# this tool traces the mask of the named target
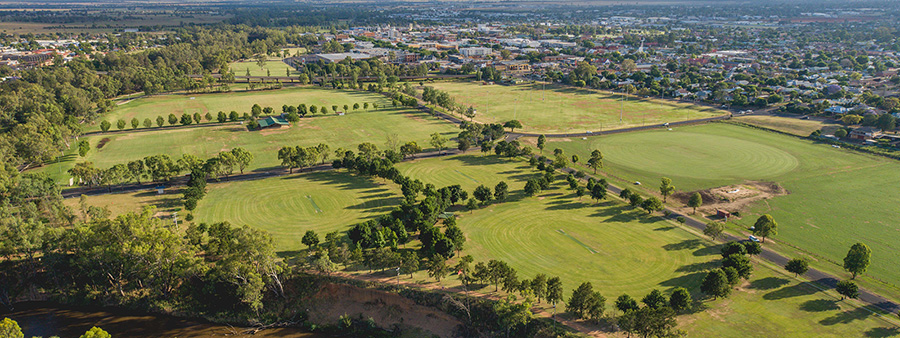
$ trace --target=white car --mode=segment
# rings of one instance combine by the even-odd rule
[[[756,236],[750,235],[749,238],[750,241],[756,242],[760,242],[760,241]]]

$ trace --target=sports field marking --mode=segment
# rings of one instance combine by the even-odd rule
[[[594,254],[599,253],[572,236],[568,234],[563,230],[562,229],[558,229],[557,231],[567,237],[571,239],[586,249],[592,254]]]
[[[307,195],[306,197],[308,198],[312,205],[316,213],[324,212],[317,206],[317,204],[316,203],[311,196]]]
[[[455,171],[461,175],[477,183],[481,183],[479,181],[471,177],[470,176],[463,173],[458,170],[453,169]]]

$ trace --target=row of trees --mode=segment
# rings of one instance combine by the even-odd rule
[[[180,159],[174,161],[168,154],[154,155],[126,163],[118,164],[106,169],[96,168],[92,162],[88,161],[78,163],[67,171],[80,182],[80,184],[88,186],[113,185],[126,184],[132,182],[140,183],[144,178],[154,181],[167,181],[183,172],[202,173],[207,178],[215,178],[231,175],[236,168],[242,174],[255,157],[243,148],[234,148],[229,151],[224,151],[209,159],[203,160],[194,155],[184,153]]]

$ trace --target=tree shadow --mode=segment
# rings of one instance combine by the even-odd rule
[[[716,245],[707,245],[697,250],[692,253],[694,256],[700,256],[719,255],[721,251],[721,250],[720,246]]]
[[[662,246],[662,248],[668,251],[673,251],[688,250],[695,249],[703,245],[703,242],[699,239],[688,239],[677,243],[673,243],[667,244]]]
[[[663,287],[679,287],[692,288],[699,284],[706,275],[706,272],[696,272],[676,277],[660,282],[659,285]]]
[[[873,315],[873,311],[863,307],[859,307],[852,310],[839,313],[834,316],[821,320],[819,323],[823,325],[830,326],[838,324],[846,324],[852,322],[856,320],[864,320]]]
[[[816,300],[810,300],[805,302],[801,304],[799,308],[804,311],[809,312],[823,312],[828,311],[841,310],[837,303],[837,300],[818,299]]]
[[[865,337],[893,337],[900,336],[900,328],[894,327],[888,328],[873,328],[865,332]]]
[[[793,297],[811,295],[816,293],[820,291],[804,282],[792,286],[784,287],[780,289],[767,293],[763,295],[763,299],[770,300],[778,300]]]
[[[719,267],[720,263],[717,259],[713,261],[695,263],[684,265],[680,267],[675,270],[677,272],[687,272],[691,273],[698,272],[703,272],[711,270]]]
[[[674,226],[664,226],[657,228],[653,229],[653,231],[668,231],[676,229],[676,227]]]
[[[770,290],[780,288],[790,283],[791,282],[787,279],[775,277],[765,277],[767,278],[758,279],[750,282],[748,288],[760,290]]]

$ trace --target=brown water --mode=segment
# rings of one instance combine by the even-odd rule
[[[129,312],[116,309],[83,308],[44,302],[28,302],[16,304],[14,311],[0,312],[0,319],[8,317],[16,321],[22,327],[25,337],[40,336],[44,337],[57,336],[64,338],[78,337],[93,326],[101,327],[115,338],[146,338],[155,337],[204,338],[230,336],[236,336],[235,333],[244,331],[244,328],[215,324],[198,320],[178,318],[171,316]],[[297,328],[279,328],[259,331],[252,337],[309,338],[324,338],[328,335],[309,333]]]

